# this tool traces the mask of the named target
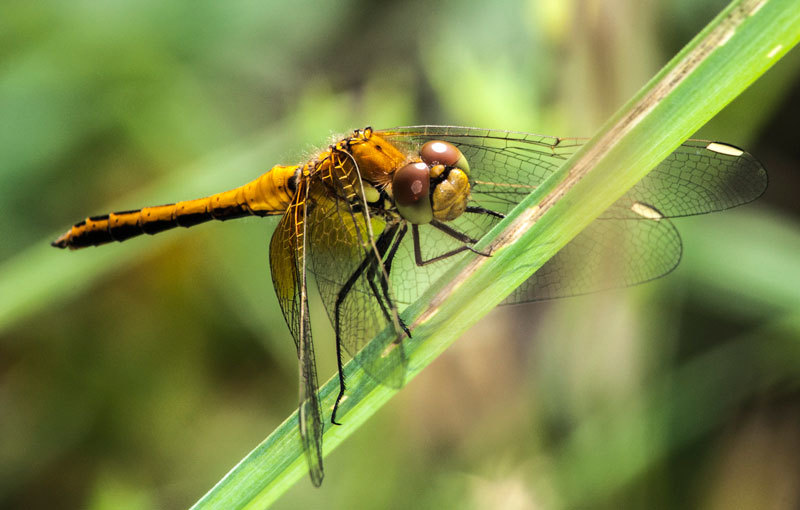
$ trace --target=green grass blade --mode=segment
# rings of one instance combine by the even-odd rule
[[[492,250],[493,257],[465,257],[403,315],[413,327],[414,338],[403,343],[409,360],[409,379],[416,375],[467,329],[535,271],[667,155],[747,87],[800,40],[800,3],[794,0],[735,1],[718,16],[649,83],[572,159],[483,239],[478,248]],[[262,508],[274,501],[306,471],[294,414],[196,503],[195,508]],[[378,385],[352,362],[345,369],[351,392],[340,410],[341,427],[326,427],[324,449],[327,454],[386,402],[397,391]],[[322,387],[319,394],[325,410],[331,409],[339,385],[334,377]]]

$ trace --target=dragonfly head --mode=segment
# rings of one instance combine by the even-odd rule
[[[470,197],[469,168],[467,160],[458,148],[448,142],[440,141],[433,141],[425,143],[419,153],[422,161],[409,163],[399,169],[394,173],[392,181],[392,193],[399,212],[405,219],[415,224],[427,224],[434,218],[440,221],[451,221],[458,217],[465,211]]]

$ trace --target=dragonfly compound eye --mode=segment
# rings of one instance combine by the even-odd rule
[[[423,161],[429,165],[433,166],[437,164],[441,164],[450,167],[460,168],[465,174],[469,175],[469,166],[467,160],[459,149],[454,145],[444,141],[431,141],[424,144],[420,151],[420,156]]]
[[[397,170],[394,174],[392,182],[392,193],[399,212],[407,220],[415,224],[425,224],[430,222],[433,214],[430,199],[430,168],[423,162],[417,162],[408,164]]]

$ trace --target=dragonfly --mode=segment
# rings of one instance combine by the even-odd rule
[[[329,422],[338,425],[337,412],[347,390],[343,367],[345,356],[355,358],[366,347],[377,355],[357,357],[366,372],[381,383],[394,387],[402,386],[407,363],[402,341],[412,334],[400,314],[401,307],[412,302],[458,258],[465,256],[492,256],[475,248],[477,241],[550,176],[587,141],[510,131],[448,126],[411,126],[383,130],[359,129],[336,140],[301,165],[277,165],[246,185],[203,198],[89,217],[77,223],[51,244],[58,248],[78,249],[205,222],[251,216],[281,216],[268,248],[271,274],[280,307],[296,346],[300,376],[299,432],[313,485],[319,486],[323,480],[322,441],[324,428],[308,307],[309,276],[314,278],[335,333],[339,391]],[[642,179],[510,295],[504,303],[520,303],[583,294],[607,288],[635,285],[666,275],[676,267],[683,251],[680,236],[669,219],[724,210],[753,201],[767,189],[767,172],[753,156],[731,144],[689,139]],[[375,345],[369,341],[388,328],[394,331],[383,344]]]

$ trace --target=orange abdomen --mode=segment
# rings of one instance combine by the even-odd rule
[[[52,243],[54,247],[75,249],[104,244],[113,241],[123,241],[144,233],[152,235],[178,226],[189,227],[211,220],[226,220],[251,215],[262,216],[283,214],[294,196],[298,171],[298,166],[276,166],[257,179],[241,187],[207,197],[165,205],[112,213],[106,215],[90,217],[78,223]]]

